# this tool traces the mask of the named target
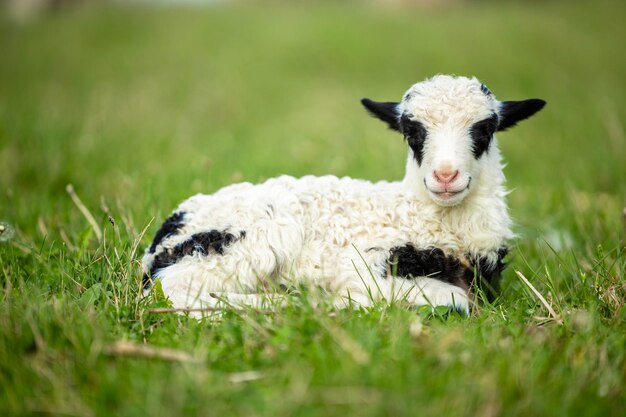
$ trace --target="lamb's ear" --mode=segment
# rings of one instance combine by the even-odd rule
[[[497,131],[503,131],[513,126],[520,121],[528,118],[536,113],[544,107],[546,103],[544,100],[538,99],[526,99],[528,100],[516,101],[507,101],[501,102],[501,105],[499,113],[499,122]]]
[[[392,130],[400,131],[399,121],[398,104],[397,102],[376,102],[366,98],[365,98],[360,101],[366,109],[370,112],[370,114],[387,123]]]

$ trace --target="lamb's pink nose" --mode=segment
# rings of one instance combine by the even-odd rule
[[[453,182],[458,176],[460,171],[456,170],[455,171],[449,170],[435,170],[433,174],[438,183],[447,184]]]

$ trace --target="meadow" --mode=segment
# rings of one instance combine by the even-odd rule
[[[0,236],[0,415],[109,416],[517,416],[623,416],[626,408],[626,139],[623,125],[626,118],[626,2],[605,1],[449,2],[411,6],[409,2],[309,2],[226,2],[204,7],[88,6],[53,12],[19,24],[0,14],[0,223],[6,228]],[[217,319],[200,320],[155,310],[169,305],[158,293],[141,297],[139,257],[164,218],[186,197],[239,181],[257,182],[276,175],[330,174],[391,181],[403,177],[406,150],[402,138],[368,116],[358,101],[363,97],[384,101],[397,100],[411,84],[438,73],[478,76],[502,101],[539,97],[549,104],[537,116],[497,136],[505,158],[510,207],[516,231],[500,297],[466,318],[434,309],[409,310],[398,304],[351,311],[310,302],[314,295],[305,288],[277,313],[231,310]]]

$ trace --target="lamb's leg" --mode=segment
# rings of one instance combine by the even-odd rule
[[[470,303],[467,291],[459,287],[434,278],[420,277],[409,280],[404,278],[390,277],[368,280],[362,280],[358,277],[339,289],[336,304],[341,307],[356,306],[369,306],[380,300],[385,300],[389,302],[408,302],[417,307],[427,305],[434,306],[444,306],[468,315],[470,310]]]
[[[179,308],[181,313],[186,313],[196,318],[213,317],[229,310],[245,312],[249,310],[262,311],[275,311],[280,307],[284,306],[286,301],[285,295],[277,293],[247,294],[228,292],[201,292],[192,298],[176,292],[169,295],[169,297],[175,308]]]
[[[281,276],[283,267],[300,252],[302,234],[293,222],[278,219],[272,222],[260,222],[253,228],[249,228],[239,239],[232,239],[218,250],[209,244],[205,250],[192,242],[182,246],[191,248],[187,252],[183,252],[181,257],[171,257],[172,263],[155,271],[153,278],[160,280],[163,291],[176,308],[191,308],[214,307],[216,299],[210,294],[218,293],[250,295],[249,299],[253,301],[255,293],[266,292],[275,284],[275,279]],[[173,251],[180,255],[181,249]]]
[[[337,306],[369,306],[378,300],[395,301],[406,301],[415,306],[429,305],[434,306],[446,306],[452,309],[468,314],[470,309],[470,304],[468,290],[452,284],[443,279],[419,276],[415,277],[398,277],[389,275],[389,264],[388,251],[361,251],[355,258],[354,251],[345,251],[339,274],[331,280],[330,287],[338,296],[336,302]]]
[[[395,285],[394,292],[395,299],[405,300],[416,306],[430,305],[431,306],[444,306],[468,315],[471,308],[467,290],[435,278],[421,277],[409,280],[402,278],[393,277],[388,279],[393,280]]]
[[[220,293],[238,295],[255,296],[261,287],[270,286],[272,282],[278,266],[276,258],[269,249],[265,251],[257,249],[254,259],[248,259],[242,256],[240,248],[233,247],[222,255],[215,253],[210,253],[206,255],[196,255],[183,258],[176,263],[158,271],[155,277],[159,281],[165,296],[169,298],[175,308],[214,308],[219,303],[219,299],[214,297],[213,293]]]

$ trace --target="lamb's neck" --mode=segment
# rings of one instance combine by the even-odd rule
[[[496,147],[490,149],[491,154],[487,156],[490,160],[486,162],[480,177],[472,181],[473,188],[468,196],[458,205],[450,207],[439,206],[431,199],[424,185],[423,177],[414,159],[409,155],[405,177],[402,184],[420,204],[431,206],[435,215],[447,229],[461,239],[469,252],[478,255],[496,251],[514,236],[511,230],[511,223],[506,202],[507,191],[504,186],[505,179],[502,169],[501,157]]]

